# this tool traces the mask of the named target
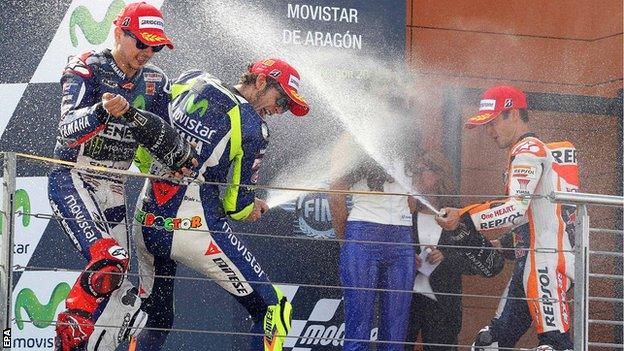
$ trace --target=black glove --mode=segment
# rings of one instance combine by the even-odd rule
[[[193,158],[198,158],[195,149],[175,131],[173,127],[168,124],[162,119],[155,114],[130,107],[128,111],[121,116],[127,121],[134,138],[150,152],[150,154],[172,170],[177,171],[184,167],[189,169],[193,166],[192,162]]]

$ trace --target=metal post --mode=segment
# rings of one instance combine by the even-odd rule
[[[15,179],[16,175],[16,157],[15,153],[8,153],[4,153],[3,172],[3,201],[2,208],[3,214],[2,237],[0,251],[0,262],[2,265],[0,272],[0,300],[4,305],[1,310],[0,315],[3,327],[7,329],[11,327],[10,317],[11,319],[12,285],[13,244],[14,232],[14,199],[16,187]]]
[[[574,250],[575,254],[574,291],[574,350],[580,350],[584,351],[588,350],[588,304],[589,262],[589,218],[586,205],[579,205],[577,211],[580,222],[575,231],[575,246]]]

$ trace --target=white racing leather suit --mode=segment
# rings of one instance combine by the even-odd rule
[[[477,230],[483,233],[493,232],[498,233],[507,232],[522,225],[518,231],[528,234],[522,239],[528,249],[523,260],[518,259],[516,265],[523,264],[513,272],[512,282],[516,277],[516,295],[524,293],[527,299],[528,311],[536,327],[540,345],[550,345],[558,350],[571,349],[572,344],[568,333],[571,321],[569,308],[566,295],[573,272],[574,259],[570,240],[566,230],[574,217],[567,206],[550,202],[545,196],[554,191],[578,191],[578,174],[576,164],[576,151],[570,143],[566,142],[547,145],[531,134],[522,137],[510,150],[506,179],[508,198],[467,207],[463,209],[468,213]],[[493,321],[493,327],[501,319],[518,313],[504,313],[505,309],[518,301],[507,300],[502,302],[498,315]],[[523,335],[530,323],[525,323],[521,330],[514,332],[513,328],[518,329],[516,322],[512,325],[502,328],[515,335],[513,344]],[[499,337],[494,331],[492,341],[498,341]],[[514,345],[496,345],[502,347],[513,347]]]

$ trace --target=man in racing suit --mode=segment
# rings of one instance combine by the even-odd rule
[[[230,88],[209,74],[199,71],[184,72],[172,85],[171,121],[174,127],[189,141],[196,144],[199,166],[192,170],[197,171],[199,182],[230,182],[221,200],[218,186],[208,183],[183,185],[165,180],[148,180],[139,198],[134,229],[141,281],[139,294],[144,300],[143,307],[149,315],[146,329],[132,341],[131,350],[160,350],[168,334],[163,328],[171,328],[173,321],[173,279],[161,277],[175,275],[177,264],[181,263],[211,278],[246,308],[253,320],[251,350],[282,350],[283,340],[290,327],[291,305],[277,288],[271,285],[265,271],[240,237],[232,233],[227,219],[256,221],[268,208],[265,202],[256,198],[253,189],[241,185],[256,183],[259,169],[268,142],[269,132],[264,119],[265,115],[280,114],[288,110],[299,117],[307,114],[309,107],[298,93],[299,75],[294,68],[282,60],[270,59],[251,64],[237,86]],[[151,172],[158,174],[158,162],[151,166]]]
[[[161,69],[146,62],[165,46],[174,47],[165,34],[162,16],[158,9],[146,3],[127,4],[114,23],[114,49],[97,52],[89,52],[70,58],[61,78],[63,92],[61,104],[61,117],[54,154],[57,159],[74,162],[79,165],[104,167],[126,171],[130,166],[138,146],[137,140],[124,116],[132,107],[147,110],[166,118],[170,99],[169,79]],[[66,234],[89,263],[72,288],[66,300],[67,310],[58,315],[56,349],[61,350],[114,350],[117,345],[137,330],[128,327],[141,327],[146,321],[146,315],[141,310],[136,288],[123,277],[128,265],[128,229],[126,223],[126,215],[124,178],[110,174],[60,166],[53,169],[49,177],[49,197],[52,208]],[[123,326],[108,329],[93,324]]]
[[[559,164],[555,160],[547,145],[529,132],[526,96],[518,89],[508,86],[497,86],[486,91],[481,98],[480,113],[467,121],[468,128],[483,125],[487,134],[495,141],[500,148],[509,150],[509,160],[507,172],[507,199],[468,206],[462,209],[449,208],[443,209],[444,216],[437,217],[438,224],[447,230],[453,230],[462,222],[471,224],[481,233],[501,234],[526,223],[528,231],[528,249],[525,267],[522,273],[524,290],[527,300],[528,309],[536,326],[540,346],[544,349],[566,350],[573,348],[569,334],[570,318],[566,294],[569,284],[573,259],[570,240],[566,234],[561,205],[552,203],[544,197],[554,191],[564,191],[567,182]]]
[[[490,324],[479,331],[473,344],[472,351],[484,351],[495,350],[499,347],[514,347],[531,325],[532,320],[527,302],[522,299],[526,298],[523,281],[523,273],[525,268],[527,253],[530,248],[529,226],[525,224],[516,228],[493,241],[494,246],[509,249],[503,252],[507,259],[514,259],[514,266],[512,275],[504,292],[495,315]],[[572,143],[565,141],[546,144],[557,164],[558,173],[562,177],[563,191],[578,192],[579,182],[577,159],[577,151]],[[561,214],[565,224],[565,230],[572,245],[574,245],[574,233],[576,222],[576,206],[563,204],[561,208]],[[572,267],[565,271],[570,275],[573,271]],[[568,261],[568,265],[574,264],[572,261]]]

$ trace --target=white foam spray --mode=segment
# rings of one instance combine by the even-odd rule
[[[399,53],[393,52],[371,54],[366,54],[360,51],[299,46],[294,50],[281,42],[282,28],[288,27],[272,14],[252,5],[235,1],[212,1],[204,3],[203,8],[207,22],[220,28],[218,32],[232,43],[231,48],[259,58],[280,57],[293,64],[302,76],[302,91],[311,105],[313,118],[286,122],[279,116],[279,124],[271,120],[277,117],[267,119],[275,133],[284,138],[300,139],[309,143],[300,149],[300,153],[314,151],[292,161],[270,184],[282,187],[318,188],[332,181],[331,177],[342,174],[335,163],[331,165],[333,172],[329,172],[331,155],[341,134],[345,132],[351,135],[358,145],[404,188],[406,193],[414,194],[429,208],[437,212],[429,202],[418,194],[407,175],[394,172],[391,164],[404,158],[406,152],[415,152],[406,147],[416,135],[409,132],[426,128],[418,119],[419,113],[413,109],[425,105],[428,98],[425,90],[418,88],[418,79],[409,71]],[[268,194],[269,205],[273,206],[295,199],[299,194],[295,192],[272,192]],[[309,145],[311,135],[298,134],[301,129],[297,124],[312,124],[316,144]],[[346,162],[338,167],[346,171],[352,164]],[[292,150],[291,154],[297,154],[297,150]]]

